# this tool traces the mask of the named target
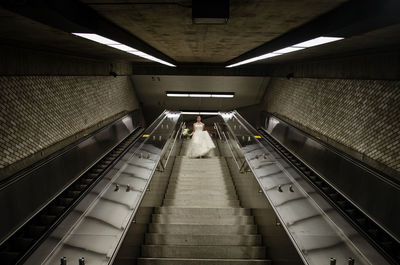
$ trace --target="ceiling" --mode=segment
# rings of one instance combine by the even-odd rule
[[[79,55],[101,59],[126,60],[137,62],[147,61],[136,56],[99,44],[75,36],[69,33],[36,21],[2,8],[0,8],[0,26],[0,39],[1,45],[6,45],[19,46],[27,48],[45,51],[52,51],[75,55]]]
[[[262,65],[298,61],[308,61],[319,58],[352,55],[375,49],[392,49],[400,44],[400,18],[397,13],[400,8],[397,0],[376,1],[372,0],[247,0],[230,0],[230,19],[226,25],[193,25],[191,18],[191,0],[63,0],[53,1],[32,0],[13,2],[18,3],[0,9],[0,44],[18,46],[45,51],[51,51],[103,60],[134,62],[134,69],[140,68],[154,70],[158,64],[124,52],[74,36],[69,32],[93,32],[113,39],[177,65],[173,70],[182,75],[184,67],[201,75],[207,75],[214,71],[218,73],[234,75],[262,75]],[[226,64],[285,47],[293,41],[324,32],[354,32],[344,40],[276,57],[231,69],[223,68]],[[165,70],[170,68],[161,65]]]
[[[236,109],[247,106],[258,104],[263,97],[266,88],[269,82],[269,77],[212,76],[166,76],[134,75],[132,77],[133,85],[145,111],[146,120],[151,120],[159,114],[163,109],[184,110],[216,110],[220,111]],[[187,98],[167,97],[165,91],[184,91],[207,92],[235,92],[234,98]]]
[[[223,63],[238,56],[295,28],[333,9],[346,0],[299,0],[293,1],[271,0],[230,0],[230,15],[229,22],[225,25],[193,25],[191,14],[191,1],[176,1],[166,0],[148,1],[94,0],[81,0],[106,18],[172,58],[179,62],[192,62]]]

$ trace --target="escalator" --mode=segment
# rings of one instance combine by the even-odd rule
[[[83,174],[79,178],[74,181],[49,203],[37,213],[28,221],[2,243],[0,247],[0,258],[1,264],[9,265],[14,264],[22,264],[26,259],[36,248],[54,229],[74,207],[96,184],[116,163],[134,143],[142,131],[138,127],[133,130],[121,141],[113,148],[106,153]]]
[[[396,241],[391,241],[377,232],[379,240],[371,241],[367,234],[357,228],[343,213],[347,214],[355,220],[366,223],[367,232],[373,233],[375,228],[367,217],[359,215],[358,208],[350,208],[347,199],[330,186],[302,160],[265,131],[257,131],[236,112],[220,113],[214,126],[216,149],[205,159],[191,159],[186,156],[188,140],[182,138],[181,131],[184,125],[184,116],[179,112],[165,111],[144,131],[135,131],[117,144],[79,178],[72,182],[32,218],[1,245],[0,259],[2,264],[70,264],[128,264],[269,264],[283,262],[293,265],[345,264],[396,264]],[[283,232],[278,241],[288,241],[287,258],[280,259],[270,251],[277,246],[265,229],[260,227],[260,222],[271,223]],[[258,200],[258,206],[272,211],[262,220],[254,214],[258,211],[243,201]],[[142,231],[132,231],[139,218],[147,228]],[[145,198],[155,194],[160,198],[149,204]],[[142,242],[132,250],[132,236]],[[120,258],[127,253],[136,253],[128,259]],[[251,188],[242,186],[249,183],[255,184]],[[141,211],[144,207],[150,207],[150,211]],[[158,188],[153,190],[152,183]],[[161,181],[165,185],[157,186]],[[385,247],[384,252],[379,247]]]

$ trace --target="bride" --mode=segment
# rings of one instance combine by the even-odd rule
[[[190,141],[188,149],[188,156],[192,158],[200,157],[207,155],[211,149],[215,148],[215,146],[210,136],[207,131],[204,130],[204,123],[201,122],[201,117],[197,115],[197,122],[193,124],[193,130],[191,134],[188,135],[193,137]]]

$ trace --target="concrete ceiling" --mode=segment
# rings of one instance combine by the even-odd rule
[[[132,76],[134,88],[143,106],[147,120],[153,120],[163,109],[180,110],[230,110],[252,105],[259,103],[263,96],[269,81],[268,77],[211,76],[161,76],[139,75]],[[166,91],[185,91],[208,92],[235,92],[235,98],[178,98],[166,96]]]
[[[166,0],[156,1],[130,0],[126,1],[116,0],[81,0],[106,18],[167,55],[179,62],[194,62],[223,63],[281,35],[335,8],[346,0],[299,0],[293,1],[271,0],[230,0],[230,18],[227,25],[192,25],[190,1],[176,1]]]
[[[138,62],[148,61],[139,57],[93,42],[75,36],[69,33],[44,24],[2,8],[0,8],[0,36],[0,41],[2,45],[6,45],[17,46],[44,51],[50,51],[63,53],[73,55],[78,55],[100,59],[105,59]]]
[[[352,37],[336,42],[330,43],[320,46],[314,47],[311,49],[306,49],[267,59],[255,62],[248,65],[255,65],[269,63],[281,63],[297,61],[301,61],[312,58],[334,57],[348,55],[355,55],[360,52],[365,53],[370,53],[376,51],[380,52],[398,49],[400,42],[400,24],[379,28],[381,29],[376,30]]]

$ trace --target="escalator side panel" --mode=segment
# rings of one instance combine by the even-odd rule
[[[151,126],[143,134],[110,171],[72,211],[67,217],[50,235],[43,243],[44,248],[40,247],[26,260],[25,264],[58,264],[60,257],[65,256],[69,260],[77,260],[82,257],[93,262],[93,264],[107,264],[113,261],[125,235],[141,202],[158,163],[160,159],[160,155],[173,132],[179,118],[179,114],[166,112],[159,117],[155,126]]]
[[[7,218],[0,218],[0,242],[2,242],[43,207],[90,167],[94,163],[101,157],[138,127],[138,122],[135,118],[136,114],[133,112],[101,129],[94,134],[81,141],[76,145],[71,146],[56,156],[50,159],[40,166],[34,167],[20,175],[14,177],[9,181],[0,187],[0,210]]]
[[[400,214],[394,214],[395,209],[400,209],[400,185],[380,175],[361,164],[339,153],[322,143],[281,120],[269,114],[266,119],[265,128],[267,132],[278,140],[287,148],[295,153],[300,157],[312,168],[317,172],[330,184],[342,193],[362,211],[400,242]]]

